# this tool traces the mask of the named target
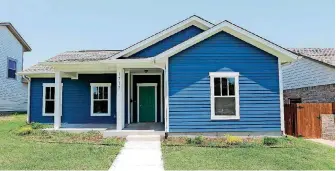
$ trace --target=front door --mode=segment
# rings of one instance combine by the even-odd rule
[[[156,120],[156,85],[158,84],[154,83],[140,83],[136,86],[138,86],[138,122],[155,122]]]

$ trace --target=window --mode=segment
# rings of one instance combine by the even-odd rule
[[[290,98],[289,101],[290,104],[301,103],[302,103],[302,102],[301,98]]]
[[[111,84],[109,83],[91,83],[91,116],[111,116]]]
[[[55,85],[52,83],[44,83],[43,86],[43,116],[52,116],[54,115],[55,105]]]
[[[222,120],[229,119],[239,119],[240,117],[239,112],[239,73],[235,72],[211,72],[210,75],[211,97],[211,119],[215,120],[218,119],[224,119]]]
[[[16,66],[16,61],[12,59],[8,59],[8,65],[7,69],[8,67],[8,71],[7,75],[8,73],[8,78],[11,78],[16,79],[16,69],[17,71]]]

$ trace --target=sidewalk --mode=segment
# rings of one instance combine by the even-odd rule
[[[306,139],[308,140],[323,144],[333,147],[335,147],[335,141],[328,140],[322,139]]]
[[[128,136],[125,145],[113,163],[109,170],[110,171],[132,171],[136,170],[155,171],[164,171],[163,165],[160,140],[160,136],[147,136],[143,135],[141,136]]]

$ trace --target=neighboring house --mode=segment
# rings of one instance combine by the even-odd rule
[[[284,95],[284,101],[286,104],[293,103],[306,103],[329,102],[335,102],[335,52],[333,48],[293,48],[288,50],[290,50],[296,53],[301,56],[299,59],[291,63],[284,64],[282,68]]]
[[[30,122],[54,123],[54,128],[95,126],[100,127],[114,127],[118,131],[134,128],[138,125],[151,129],[151,126],[158,125],[162,127],[164,131],[170,134],[189,134],[205,133],[220,135],[227,133],[245,135],[280,135],[284,129],[283,118],[282,91],[279,73],[280,62],[290,62],[297,59],[297,55],[228,21],[224,21],[215,25],[197,16],[193,16],[123,50],[117,51],[113,50],[75,51],[66,52],[25,70],[20,74],[29,77],[30,107],[28,118]]]
[[[28,52],[32,50],[29,46],[12,25],[11,23],[5,22],[0,22],[0,113],[6,112],[23,111],[27,111],[27,81],[26,84],[21,76],[16,75],[17,72],[21,72],[23,68],[23,56],[24,52]]]

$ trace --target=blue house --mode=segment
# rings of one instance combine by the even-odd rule
[[[64,52],[43,62],[29,68],[20,73],[30,79],[29,86],[28,122],[54,123],[54,129],[75,128],[102,128],[121,132],[138,129],[160,131],[170,134],[195,134],[204,133],[216,135],[228,133],[242,135],[280,135],[284,129],[283,98],[280,66],[281,62],[289,62],[297,59],[297,54],[286,49],[240,27],[228,21],[224,21],[218,24],[213,24],[197,16],[192,16],[123,50],[93,50]]]

